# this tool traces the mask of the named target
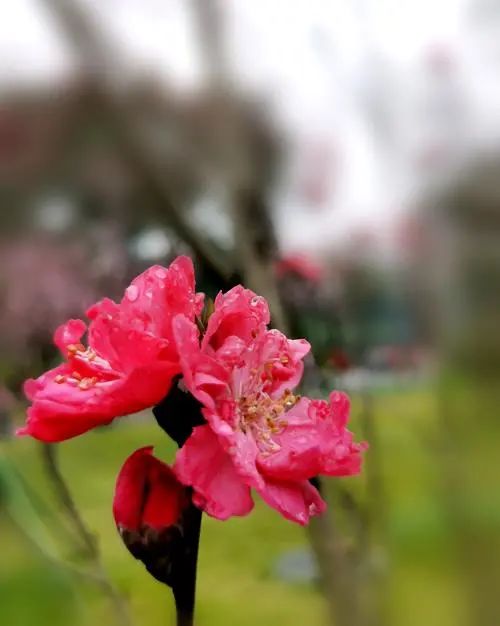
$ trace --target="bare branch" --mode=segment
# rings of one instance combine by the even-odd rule
[[[79,512],[64,478],[60,470],[57,459],[56,450],[57,444],[42,444],[41,447],[43,460],[47,475],[52,485],[56,497],[76,533],[85,552],[86,558],[92,568],[89,570],[77,567],[69,563],[62,563],[62,565],[73,573],[91,580],[98,585],[108,598],[114,609],[117,624],[124,626],[134,626],[125,600],[109,579],[103,567],[96,538],[89,530]]]
[[[163,207],[163,213],[170,226],[193,250],[223,284],[228,282],[235,270],[234,263],[191,227],[185,216],[184,211],[172,201],[171,192],[165,181],[164,168],[145,140],[144,133],[126,99],[120,93],[120,82],[123,75],[119,56],[104,35],[82,7],[75,0],[42,0],[56,17],[67,39],[75,51],[82,70],[95,82],[96,94],[103,109],[108,112],[110,121],[114,125],[128,157],[134,165],[135,170]]]

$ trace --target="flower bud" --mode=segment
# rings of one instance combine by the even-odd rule
[[[124,543],[133,556],[143,562],[147,570],[158,580],[167,584],[171,584],[172,567],[183,545],[183,514],[189,505],[190,499],[186,490],[177,480],[170,467],[152,455],[153,447],[149,446],[135,451],[125,462],[117,478],[113,506],[113,513],[116,525]]]

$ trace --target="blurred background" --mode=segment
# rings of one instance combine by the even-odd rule
[[[116,421],[115,425],[51,448],[12,435],[24,418],[23,381],[57,362],[51,339],[55,327],[104,295],[118,299],[131,278],[153,263],[167,264],[179,252],[195,258],[199,288],[213,295],[240,280],[270,300],[274,324],[294,336],[306,336],[314,346],[304,385],[309,394],[325,395],[333,387],[349,391],[353,404],[352,430],[371,445],[361,477],[325,482],[330,511],[304,532],[259,503],[251,517],[226,522],[204,521],[200,562],[198,624],[283,624],[346,626],[492,626],[500,624],[499,380],[500,178],[500,2],[493,0],[264,0],[15,0],[0,7],[0,625],[10,626],[164,625],[175,620],[170,595],[123,549],[110,513],[114,482],[126,454],[151,442],[166,461],[175,453],[148,413]]]

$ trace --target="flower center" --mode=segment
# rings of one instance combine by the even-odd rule
[[[74,371],[69,375],[65,375],[59,374],[55,376],[54,380],[57,384],[68,383],[78,387],[80,390],[85,391],[91,388],[98,382],[98,378],[94,376],[90,377],[83,376],[78,372]]]
[[[259,390],[252,394],[240,396],[238,408],[239,420],[238,427],[244,433],[251,433],[262,453],[267,454],[277,451],[280,447],[273,437],[282,432],[287,425],[285,413],[297,403],[301,397],[294,394],[287,388],[279,398],[272,398],[265,391]]]
[[[77,356],[82,359],[87,360],[91,362],[96,358],[96,352],[89,347],[87,348],[82,344],[69,344],[67,347],[67,354],[69,358]]]
[[[97,356],[96,352],[90,347],[86,348],[82,343],[70,344],[66,347],[68,360],[76,369],[65,374],[59,374],[54,378],[54,382],[58,384],[67,383],[77,387],[83,391],[87,391],[96,385],[102,373],[109,369],[109,365],[104,360]]]

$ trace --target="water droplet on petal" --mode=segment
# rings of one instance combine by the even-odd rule
[[[167,272],[165,269],[161,268],[160,268],[155,271],[155,273],[156,277],[160,279],[165,279],[167,276]]]
[[[139,294],[139,290],[137,286],[135,285],[131,285],[126,289],[125,294],[127,298],[130,302],[133,302],[137,300]]]
[[[336,453],[337,456],[342,457],[346,456],[348,453],[348,447],[343,444],[338,444],[335,449]]]
[[[318,508],[316,504],[312,503],[309,506],[309,515],[311,516],[315,516],[318,512]]]

